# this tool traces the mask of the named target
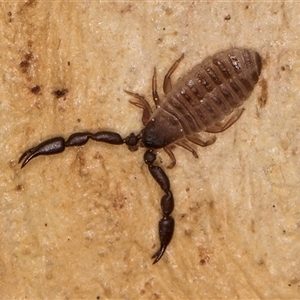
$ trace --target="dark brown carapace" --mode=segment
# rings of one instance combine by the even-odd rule
[[[238,120],[244,110],[239,108],[252,92],[261,72],[262,64],[260,55],[256,52],[251,50],[234,48],[226,51],[220,52],[197,65],[185,75],[177,81],[176,85],[172,89],[171,76],[182,59],[183,55],[176,61],[165,76],[163,87],[167,97],[161,102],[157,93],[156,70],[155,68],[152,83],[152,92],[156,110],[153,112],[149,104],[143,96],[126,91],[126,93],[134,97],[131,103],[143,110],[142,120],[144,127],[138,135],[131,133],[128,137],[122,138],[118,133],[107,131],[101,131],[96,133],[84,132],[73,133],[67,140],[59,136],[45,141],[23,153],[19,160],[23,167],[33,158],[40,155],[48,155],[63,152],[66,147],[83,145],[90,139],[95,141],[118,145],[126,144],[131,151],[135,151],[140,146],[147,148],[143,158],[148,167],[149,171],[164,192],[161,201],[162,218],[159,222],[159,235],[161,244],[159,250],[153,255],[154,263],[159,262],[172,238],[174,229],[174,220],[171,215],[174,208],[174,201],[168,177],[161,167],[154,165],[157,149],[163,148],[172,160],[169,168],[174,167],[176,162],[175,157],[171,149],[170,145],[178,145],[190,151],[197,158],[197,152],[192,148],[191,143],[202,146],[207,146],[216,141],[215,137],[203,142],[199,134],[202,131],[213,133],[221,132],[225,130]]]

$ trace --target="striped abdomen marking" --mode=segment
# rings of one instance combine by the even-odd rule
[[[174,117],[179,121],[186,135],[205,130],[223,119],[228,115],[237,107],[241,106],[245,100],[249,97],[252,91],[261,71],[261,59],[258,53],[247,49],[230,49],[230,50],[222,52],[206,59],[195,67],[178,81],[171,91],[167,95],[166,99],[163,103],[161,108]]]

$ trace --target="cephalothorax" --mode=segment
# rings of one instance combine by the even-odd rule
[[[243,109],[238,109],[250,95],[260,75],[262,64],[260,55],[256,51],[235,48],[220,52],[198,64],[191,70],[177,81],[176,85],[172,88],[170,77],[182,59],[183,55],[176,61],[165,76],[163,88],[166,96],[162,102],[157,95],[156,68],[152,80],[152,93],[156,109],[153,113],[149,104],[143,96],[125,91],[136,99],[130,102],[143,110],[142,120],[145,127],[137,135],[133,133],[123,139],[118,133],[107,131],[101,131],[96,133],[84,132],[78,132],[73,134],[66,140],[60,136],[47,140],[28,150],[20,158],[19,163],[22,162],[22,168],[33,158],[40,155],[48,155],[63,152],[66,147],[83,145],[90,139],[95,141],[118,145],[126,144],[131,151],[135,151],[139,146],[147,148],[143,158],[152,176],[160,186],[164,193],[161,199],[162,218],[159,222],[160,249],[153,255],[154,263],[159,261],[172,238],[174,227],[174,220],[171,215],[174,207],[174,201],[168,177],[162,169],[154,164],[157,149],[163,148],[171,159],[171,164],[167,167],[171,168],[175,166],[176,160],[170,146],[178,145],[190,151],[197,158],[197,152],[192,148],[191,143],[202,146],[207,146],[216,141],[215,137],[205,142],[200,139],[199,132],[204,131],[212,133],[222,132],[231,126],[241,116]]]

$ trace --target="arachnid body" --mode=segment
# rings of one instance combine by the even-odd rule
[[[131,133],[128,137],[122,138],[118,133],[107,131],[101,131],[96,133],[84,132],[73,133],[67,140],[59,136],[45,141],[25,152],[20,158],[23,167],[33,158],[40,155],[48,155],[62,152],[66,147],[83,145],[90,139],[95,141],[118,145],[126,144],[131,151],[135,151],[139,146],[147,148],[143,158],[152,176],[160,186],[164,193],[161,199],[162,218],[159,222],[160,249],[153,255],[154,263],[160,260],[172,238],[174,227],[174,220],[171,215],[174,207],[174,201],[167,175],[159,166],[154,165],[157,149],[163,148],[171,159],[171,164],[167,167],[172,168],[176,162],[175,157],[171,149],[170,145],[178,145],[190,151],[197,157],[196,151],[192,148],[191,143],[202,146],[207,146],[215,142],[215,137],[205,142],[200,139],[199,132],[204,131],[213,133],[222,132],[231,126],[241,115],[243,110],[239,108],[250,95],[260,75],[262,64],[260,55],[256,52],[251,50],[235,48],[220,52],[197,65],[185,75],[177,81],[176,85],[172,89],[171,76],[182,59],[183,55],[176,61],[165,76],[163,88],[166,96],[162,102],[157,95],[156,69],[155,68],[152,83],[152,93],[156,109],[153,113],[148,102],[141,95],[125,91],[135,99],[130,102],[143,110],[142,120],[145,127],[137,134]]]

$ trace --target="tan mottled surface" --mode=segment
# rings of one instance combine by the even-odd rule
[[[70,3],[31,0],[0,4],[1,87],[0,92],[1,151],[0,200],[0,298],[5,299],[184,299],[300,299],[300,10],[300,3],[206,2],[136,2],[98,3],[94,1],[78,1]],[[177,77],[207,56],[231,47],[244,47],[256,50],[265,58],[260,83],[245,106],[246,110],[240,120],[226,132],[219,134],[216,144],[198,151],[200,159],[194,159],[191,154],[176,148],[177,166],[168,172],[176,202],[175,212],[176,228],[173,240],[161,261],[153,266],[150,258],[158,246],[157,222],[161,216],[159,202],[162,194],[143,162],[143,149],[131,154],[126,148],[92,142],[83,147],[69,149],[57,156],[36,158],[21,170],[17,162],[22,152],[43,140],[58,135],[67,136],[75,131],[111,129],[125,136],[142,128],[140,111],[129,104],[124,89],[140,93],[151,100],[151,79],[153,67],[157,66],[160,95],[163,77],[172,63],[184,52],[185,58],[176,72]],[[159,159],[165,167],[169,159],[161,151]],[[65,96],[56,99],[54,92],[65,89]]]

